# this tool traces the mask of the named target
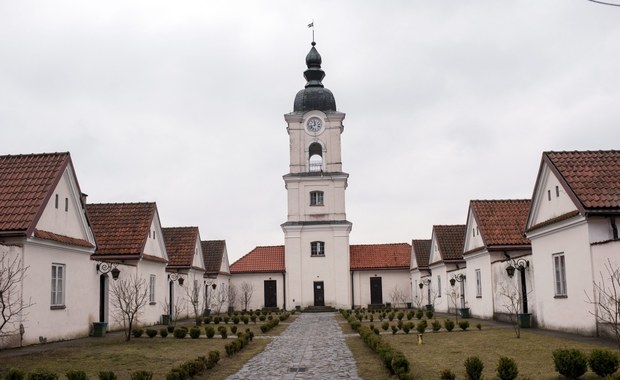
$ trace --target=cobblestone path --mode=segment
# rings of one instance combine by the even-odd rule
[[[228,378],[230,380],[247,379],[360,379],[357,373],[356,363],[351,352],[348,348],[341,330],[335,318],[335,313],[304,313],[299,316],[283,333],[267,345],[264,351],[248,361],[242,369]]]

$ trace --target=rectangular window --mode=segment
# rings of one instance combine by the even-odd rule
[[[565,258],[563,253],[553,255],[554,278],[555,288],[555,297],[567,297],[566,277]]]
[[[559,186],[555,186],[556,196],[557,197],[559,197]]]
[[[68,198],[65,198],[65,212],[68,212],[69,205],[69,201]]]
[[[149,300],[150,304],[155,304],[155,301],[156,275],[152,274],[150,275],[149,290]]]
[[[324,202],[324,193],[321,191],[314,191],[310,192],[310,205],[313,206],[323,206]]]
[[[437,293],[438,291],[437,297],[440,298],[442,293],[441,292],[441,277],[439,276],[437,276]]]
[[[51,273],[51,306],[53,307],[64,306],[65,282],[65,264],[52,264]]]
[[[320,241],[316,241],[311,243],[311,256],[324,256],[325,254],[325,243]]]
[[[481,273],[480,269],[476,269],[475,271],[476,279],[476,296],[477,298],[481,298],[482,296],[482,288],[481,277]]]
[[[193,303],[196,304],[198,303],[199,297],[199,283],[197,279],[195,279],[194,282],[194,286],[192,290]]]
[[[57,194],[55,194],[55,208],[58,209],[59,205],[59,195]]]
[[[552,200],[551,199],[551,192],[552,191],[548,190],[548,201]]]

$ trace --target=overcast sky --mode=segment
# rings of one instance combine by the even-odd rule
[[[282,1],[18,1],[0,0],[0,155],[70,151],[82,191],[89,195],[89,203],[156,201],[163,226],[199,226],[202,239],[226,239],[231,263],[258,245],[280,245],[285,241],[279,225],[287,220],[286,193],[282,176],[288,172],[289,143],[283,114],[291,112],[295,93],[304,87],[305,58],[313,35],[306,25],[314,19],[317,48],[323,58],[324,83],[335,95],[338,110],[346,114],[343,142],[343,169],[350,174],[347,192],[347,217],[353,224],[351,244],[404,242],[430,237],[433,224],[465,224],[469,199],[531,198],[542,151],[620,149],[620,9],[582,0]]]

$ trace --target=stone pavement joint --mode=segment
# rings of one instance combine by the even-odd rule
[[[306,313],[300,315],[283,333],[267,345],[264,351],[251,359],[236,374],[229,376],[228,380],[249,379],[360,379],[357,373],[357,366],[352,354],[345,342],[345,338],[335,317],[335,313]]]

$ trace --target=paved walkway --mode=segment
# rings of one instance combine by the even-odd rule
[[[245,379],[360,379],[357,373],[356,364],[351,352],[346,344],[345,339],[335,317],[335,313],[302,313],[282,334],[269,343],[263,352],[250,359],[241,370],[227,378],[230,380]]]

